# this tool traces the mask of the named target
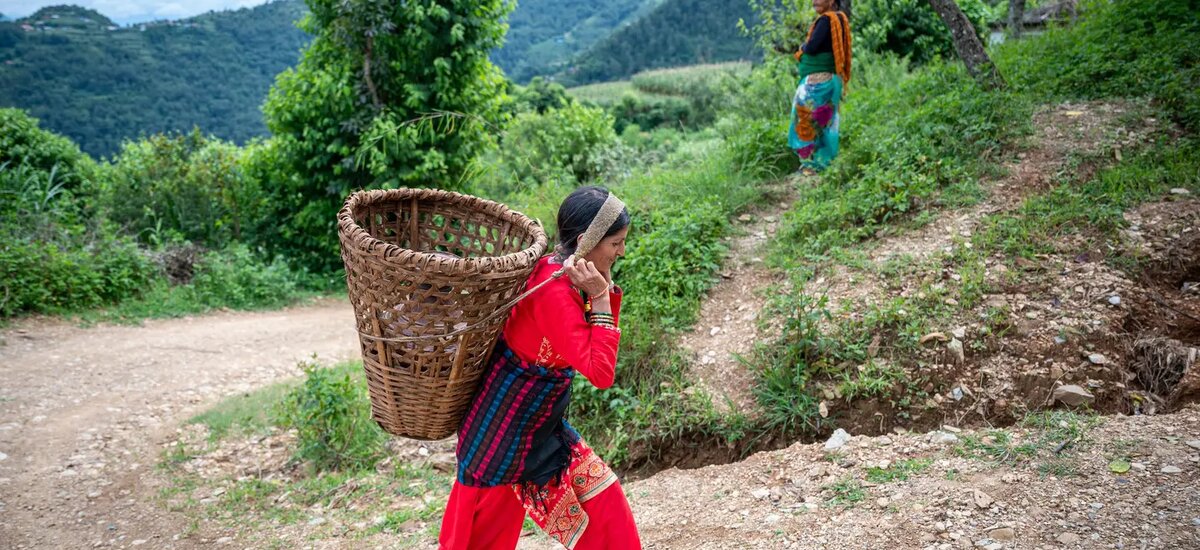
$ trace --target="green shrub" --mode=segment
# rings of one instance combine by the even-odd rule
[[[158,275],[158,269],[131,240],[114,237],[105,237],[89,245],[64,247],[55,243],[35,240],[7,239],[0,247],[0,318],[30,312],[62,312],[75,311],[107,305],[135,296],[149,286]]]
[[[160,134],[138,141],[125,142],[113,165],[105,166],[101,200],[109,217],[128,231],[153,245],[163,244],[176,236],[219,248],[234,240],[244,240],[253,236],[265,213],[264,198],[257,179],[249,177],[242,169],[244,150],[232,144],[206,137],[196,131],[189,134],[172,136]]]
[[[305,377],[304,382],[287,394],[279,410],[282,427],[296,428],[298,437],[297,458],[311,462],[318,471],[337,470],[356,470],[370,468],[383,457],[387,436],[372,419],[365,384],[360,375],[361,369],[352,364],[334,368],[324,368],[314,363],[306,362],[301,364]]]
[[[1175,118],[1191,129],[1200,128],[1200,55],[1195,47],[1196,37],[1200,35],[1200,18],[1196,14],[1196,2],[1187,0],[1167,0],[1156,2],[1141,2],[1129,0],[1105,1],[1092,0],[1083,3],[1080,23],[1069,27],[1051,28],[1044,34],[1006,43],[995,52],[995,61],[1012,86],[1046,102],[1055,98],[1150,97],[1162,103]]]
[[[535,182],[556,171],[565,171],[578,182],[589,182],[600,172],[594,157],[598,152],[616,142],[611,116],[599,109],[572,102],[565,107],[548,109],[543,113],[529,112],[520,114],[507,125],[501,146],[502,161],[507,170],[519,181]]]
[[[239,309],[259,308],[282,305],[295,297],[297,293],[297,279],[284,262],[278,258],[268,263],[260,260],[244,244],[234,244],[222,251],[206,253],[197,265],[192,284],[198,302],[213,308],[224,307]]]
[[[40,128],[37,120],[18,109],[2,108],[0,112],[0,164],[8,164],[12,168],[26,167],[31,170],[47,173],[56,168],[58,181],[64,184],[67,190],[77,190],[91,177],[96,164],[68,138]]]

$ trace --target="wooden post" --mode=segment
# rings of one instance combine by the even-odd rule
[[[929,0],[929,4],[939,15],[951,30],[954,46],[959,56],[963,61],[971,75],[985,86],[993,89],[1006,87],[1006,83],[986,52],[972,24],[959,7],[953,0]]]

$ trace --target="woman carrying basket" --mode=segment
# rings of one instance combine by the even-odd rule
[[[566,421],[573,375],[579,373],[601,390],[613,385],[620,332],[618,326],[621,292],[611,281],[611,269],[618,256],[622,256],[631,218],[621,201],[602,187],[582,187],[566,198],[560,207],[557,220],[559,242],[554,254],[538,261],[526,288],[547,284],[514,307],[490,361],[490,367],[458,434],[458,475],[447,504],[439,538],[442,550],[515,549],[526,514],[553,538],[569,549],[640,549],[641,544],[628,502],[614,473]]]

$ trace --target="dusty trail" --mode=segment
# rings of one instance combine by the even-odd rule
[[[159,444],[189,416],[218,399],[297,375],[296,363],[315,354],[322,362],[350,358],[357,353],[350,306],[343,300],[326,299],[315,303],[274,312],[222,313],[200,317],[148,322],[142,327],[108,326],[81,328],[60,322],[26,321],[0,332],[0,508],[0,547],[11,548],[192,547],[203,538],[172,540],[189,528],[183,517],[160,510],[153,499],[159,481],[153,470],[160,454]]]

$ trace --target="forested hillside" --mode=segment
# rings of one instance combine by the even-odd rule
[[[276,74],[295,63],[308,36],[293,24],[305,12],[301,2],[282,1],[242,10],[206,14],[193,18],[119,28],[100,13],[75,7],[54,6],[14,22],[0,23],[0,106],[20,107],[42,121],[43,126],[71,137],[86,152],[96,155],[113,155],[123,139],[162,131],[189,130],[194,126],[225,139],[243,141],[266,133],[260,106]]]
[[[756,15],[746,0],[668,0],[643,17],[617,31],[576,57],[570,66],[560,74],[561,81],[569,85],[574,85],[621,79],[646,69],[754,58],[757,54],[752,41],[737,28],[740,19],[751,25]]]
[[[635,20],[659,5],[664,0],[521,0],[509,18],[509,28],[504,46],[492,53],[491,59],[514,80],[523,84],[534,76],[547,74],[558,70],[575,56],[605,38],[620,26]]]

